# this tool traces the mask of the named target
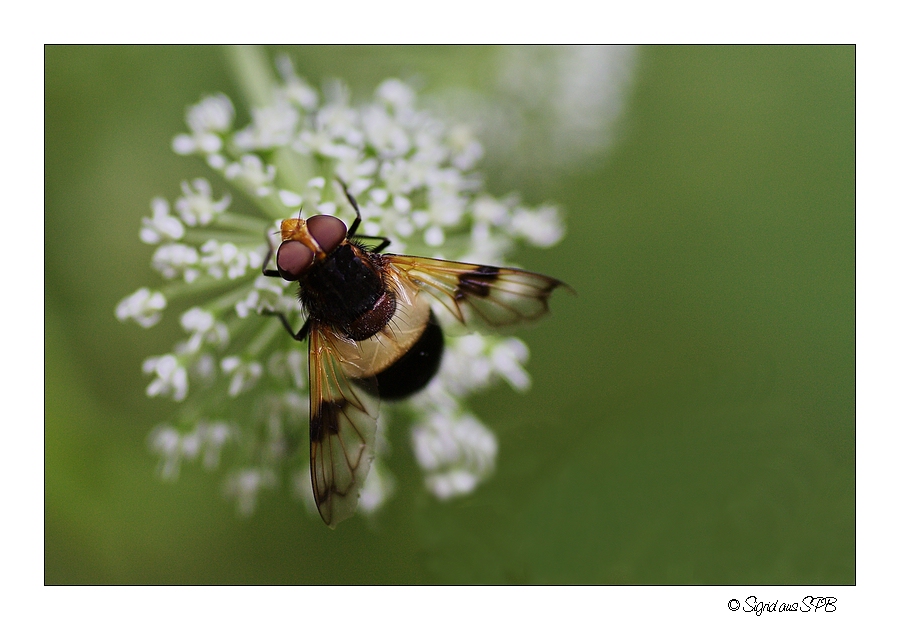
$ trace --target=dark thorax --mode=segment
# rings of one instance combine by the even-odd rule
[[[367,251],[348,241],[339,246],[323,260],[314,264],[300,283],[299,297],[312,320],[329,325],[347,337],[357,341],[367,339],[385,327],[395,311],[395,301],[385,283],[381,256]]]

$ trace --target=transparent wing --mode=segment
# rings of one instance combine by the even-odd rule
[[[367,370],[366,363],[356,343],[339,338],[327,328],[313,324],[310,329],[309,346],[310,393],[310,462],[313,491],[319,512],[325,523],[331,527],[353,515],[357,505],[360,490],[368,472],[373,454],[378,408],[377,386],[374,378],[364,376]]]
[[[549,311],[548,300],[554,289],[560,286],[569,287],[555,278],[518,269],[456,262],[437,259],[396,255],[385,255],[396,273],[404,275],[443,304],[462,324],[471,324],[473,319],[479,320],[493,327],[501,327],[538,319]]]

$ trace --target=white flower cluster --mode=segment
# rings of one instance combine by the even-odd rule
[[[493,434],[471,414],[465,414],[454,417],[439,411],[413,426],[413,445],[418,462],[426,472],[426,485],[437,498],[446,499],[457,495],[470,493],[484,477],[492,471],[497,450],[497,442]]]
[[[203,465],[210,470],[218,466],[222,448],[229,441],[235,438],[234,428],[223,422],[210,422],[200,421],[190,431],[180,432],[172,427],[164,426],[157,427],[149,436],[150,450],[160,456],[160,475],[166,479],[176,479],[182,460],[192,461],[202,456]]]
[[[308,481],[302,446],[308,391],[305,348],[286,334],[277,318],[258,315],[265,310],[281,312],[299,328],[302,318],[294,284],[261,275],[260,270],[270,245],[264,235],[276,233],[280,220],[301,213],[339,215],[348,223],[355,217],[336,180],[344,179],[360,203],[363,221],[360,233],[389,237],[390,251],[500,265],[518,243],[549,247],[563,238],[563,227],[554,207],[525,208],[513,196],[498,200],[480,190],[480,179],[473,170],[483,150],[465,128],[447,125],[416,108],[416,95],[409,86],[393,78],[378,86],[373,102],[353,107],[346,87],[336,83],[326,86],[325,98],[296,75],[287,58],[278,61],[282,82],[273,87],[269,104],[253,109],[249,126],[233,130],[235,110],[225,95],[208,96],[187,110],[188,131],[172,141],[175,153],[201,155],[221,179],[221,185],[238,189],[249,202],[237,208],[230,193],[217,194],[205,178],[183,183],[174,205],[159,197],[151,202],[151,216],[142,220],[140,240],[156,247],[151,263],[167,282],[158,290],[142,288],[118,304],[115,316],[149,327],[158,322],[169,304],[184,304],[180,324],[188,336],[169,353],[146,359],[143,370],[152,377],[146,394],[167,397],[182,404],[178,424],[158,428],[150,438],[165,477],[177,475],[179,462],[202,455],[205,465],[215,467],[224,444],[233,442],[235,466],[226,483],[226,494],[236,500],[240,513],[253,512],[259,490],[276,487],[284,474]],[[493,434],[466,409],[463,398],[501,379],[520,391],[528,388],[527,348],[519,339],[471,334],[449,337],[441,370],[426,390],[404,404],[414,418],[412,433],[415,454],[426,475],[426,486],[441,499],[471,491],[492,471],[498,447]],[[377,458],[360,499],[361,512],[376,510],[391,492],[392,478]],[[244,401],[251,412],[245,421],[234,416],[229,400]],[[209,416],[229,417],[230,424],[206,422]]]

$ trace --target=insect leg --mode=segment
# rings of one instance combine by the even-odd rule
[[[356,212],[356,218],[348,230],[346,238],[351,238],[353,237],[361,222],[361,213],[357,202],[354,197],[350,194],[347,186],[340,177],[335,177],[343,189],[346,196]]]
[[[278,317],[286,330],[296,341],[303,341],[307,337],[309,330],[310,323],[308,319],[306,321],[300,329],[300,330],[295,333],[284,314],[280,312],[269,310],[264,310],[259,313],[265,315]]]
[[[268,250],[262,265],[262,275],[269,277],[281,277],[280,273],[276,270],[266,269],[267,266],[271,259],[274,252],[274,248],[269,236],[268,231],[264,232],[264,236],[268,245]]]
[[[340,178],[336,178],[342,187],[346,196],[356,212],[356,218],[348,230],[347,235],[348,239],[353,238],[361,222],[361,213],[356,199],[350,194],[346,184]],[[391,243],[389,238],[381,236],[375,236],[361,235],[355,238],[364,239],[376,239],[382,241],[373,251],[373,253],[380,253]]]
[[[359,239],[368,239],[379,240],[382,242],[370,251],[374,253],[378,253],[383,252],[385,248],[389,246],[391,242],[389,238],[382,236],[359,235],[354,238]]]

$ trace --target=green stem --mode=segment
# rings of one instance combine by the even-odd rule
[[[272,223],[261,219],[257,217],[254,217],[232,213],[224,213],[217,216],[215,220],[215,225],[225,227],[247,231],[258,235],[263,232],[272,227]]]
[[[218,316],[227,309],[231,309],[237,302],[246,297],[248,293],[248,289],[246,284],[242,284],[241,286],[209,303],[206,307]]]
[[[282,324],[275,318],[271,317],[257,336],[248,346],[245,352],[246,356],[254,357],[258,356],[279,332],[282,328]]]
[[[167,302],[187,296],[191,296],[203,293],[215,287],[221,287],[222,280],[206,276],[201,276],[191,283],[184,282],[170,283],[158,290],[166,297]]]
[[[282,219],[293,213],[282,204],[275,191],[264,197],[259,196],[243,180],[229,180],[223,176],[224,179],[241,193],[242,193],[247,200],[264,213],[274,220]],[[277,183],[278,177],[276,168],[276,182],[272,182],[274,187]]]
[[[242,46],[226,46],[225,51],[226,57],[232,69],[233,74],[238,84],[242,89],[248,105],[252,107],[264,107],[272,104],[272,89],[276,83],[276,79],[264,50],[258,46],[240,45]]]
[[[277,193],[273,193],[265,197],[255,197],[258,201],[272,219],[282,219],[292,214],[292,212],[283,205],[277,196]],[[276,174],[276,181],[278,177]]]
[[[260,228],[257,233],[244,233],[221,230],[193,229],[184,236],[180,241],[191,244],[201,245],[210,240],[215,240],[221,242],[227,242],[246,245],[262,244],[265,233],[265,228]]]
[[[296,192],[303,191],[305,187],[305,182],[313,177],[306,165],[303,157],[293,152],[290,148],[282,147],[275,152],[273,157],[276,167],[276,178],[281,182],[282,187]]]
[[[273,94],[278,82],[263,48],[256,46],[228,46],[225,51],[236,81],[243,91],[246,101],[251,108],[267,107],[274,104]],[[304,189],[306,181],[313,176],[304,165],[304,160],[287,147],[283,147],[274,151],[273,160],[277,170],[277,178],[281,187],[298,192]]]

